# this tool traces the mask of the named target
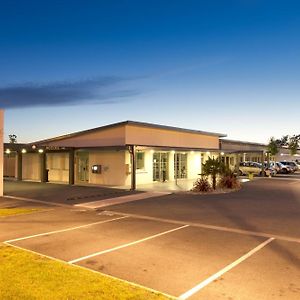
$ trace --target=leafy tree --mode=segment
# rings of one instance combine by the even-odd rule
[[[297,151],[300,147],[300,133],[299,135],[295,135],[291,136],[287,135],[284,136],[280,139],[276,139],[276,140],[272,137],[268,145],[268,150],[273,156],[272,151],[276,152],[276,145],[278,149],[278,147],[286,147],[290,150],[290,154],[293,155],[297,153]],[[277,151],[276,155],[278,153]]]
[[[289,136],[287,135],[283,136],[282,138],[277,140],[279,146],[288,146],[289,142]]]
[[[292,155],[296,154],[299,147],[300,139],[300,135],[296,136],[298,135],[294,135],[289,138],[289,140],[288,147],[290,151],[291,156]]]
[[[10,134],[9,137],[9,142],[13,144],[17,143],[17,136],[14,134]]]
[[[280,146],[280,141],[279,143],[277,139],[276,141],[274,137],[270,137],[272,138],[270,140],[267,149],[268,147],[268,152],[273,156],[275,156],[279,151],[278,146]]]
[[[211,176],[212,180],[212,185],[214,190],[216,189],[217,181],[217,175],[222,174],[224,174],[227,170],[227,168],[225,164],[218,158],[212,158],[210,156],[206,162],[202,164],[203,170],[202,168],[202,173],[207,176]]]

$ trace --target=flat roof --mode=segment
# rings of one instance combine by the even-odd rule
[[[266,147],[267,145],[267,144],[252,142],[237,140],[224,139],[220,139],[221,142],[225,142],[239,144],[249,145],[262,146]]]
[[[85,134],[94,132],[125,125],[132,125],[136,126],[152,128],[168,130],[173,131],[177,131],[182,132],[199,134],[213,136],[222,137],[226,137],[227,135],[226,134],[210,132],[183,128],[164,125],[150,123],[134,121],[127,120],[127,121],[120,122],[102,126],[90,129],[72,133],[59,136],[56,137],[38,141],[30,143],[31,144],[36,144],[50,142],[78,136]]]

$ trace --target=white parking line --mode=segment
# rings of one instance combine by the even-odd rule
[[[78,226],[54,231],[46,232],[38,234],[32,235],[14,239],[8,240],[4,242],[7,243],[11,243],[19,241],[28,239],[42,236],[47,235],[60,233],[78,229],[83,228],[94,225],[107,223],[110,222],[126,218],[130,217],[128,216],[124,216],[116,218],[102,221],[100,221],[96,222]]]
[[[131,217],[140,219],[151,220],[165,223],[181,225],[188,225],[192,227],[221,231],[240,234],[251,236],[263,237],[268,238],[276,238],[274,239],[290,242],[300,243],[300,238],[278,235],[270,233],[256,231],[252,231],[241,229],[229,227],[220,226],[201,223],[192,222],[186,221],[181,221],[170,219],[166,219],[162,218],[136,214],[119,212],[120,211],[109,211],[108,209],[107,213],[111,213],[117,215],[126,215]]]
[[[248,258],[253,255],[267,245],[275,239],[273,238],[269,238],[269,239],[259,245],[238,259],[224,268],[200,283],[188,291],[181,295],[179,297],[180,300],[184,300],[187,299],[199,291],[224,274],[244,261]]]
[[[81,261],[86,259],[101,255],[107,253],[111,252],[127,247],[140,243],[141,243],[148,240],[153,239],[160,236],[168,234],[172,232],[177,231],[184,228],[189,227],[189,225],[185,225],[173,229],[156,234],[139,240],[125,244],[112,248],[97,252],[86,256],[69,261],[69,263],[73,264]]]
[[[108,206],[125,203],[134,201],[147,199],[150,198],[163,196],[171,194],[170,192],[143,192],[145,193],[140,193],[136,194],[117,197],[93,201],[91,202],[77,204],[73,205],[77,207],[82,207],[91,209],[95,209],[102,208]]]
[[[298,181],[294,181],[287,184],[292,185],[300,184],[300,180],[296,180]]]
[[[35,199],[20,197],[16,196],[4,195],[4,198],[14,199],[17,200],[29,202],[35,203],[44,204],[48,206],[56,206],[65,207],[69,208],[73,206],[69,204],[58,203],[56,202],[49,202]]]

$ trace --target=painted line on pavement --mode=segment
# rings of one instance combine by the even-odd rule
[[[91,272],[97,274],[97,275],[120,281],[135,287],[141,288],[148,291],[156,294],[160,294],[166,296],[166,297],[174,300],[178,299],[178,298],[172,295],[153,289],[133,282],[123,279],[104,273],[82,266],[74,264],[71,264],[66,261],[53,257],[44,254],[31,250],[6,242],[3,242],[4,245],[11,247],[24,251],[37,255],[41,257],[44,257],[50,260],[55,261],[56,261],[65,265],[71,266],[75,268],[77,268]]]
[[[70,231],[87,227],[99,224],[102,224],[118,220],[130,217],[128,216],[123,216],[121,217],[115,218],[107,220],[104,220],[92,223],[82,225],[74,227],[65,228],[65,229],[58,230],[47,232],[42,233],[28,236],[23,237],[9,240],[5,241],[5,243],[11,243],[23,240],[34,238],[46,235],[56,234],[58,233]]]
[[[45,204],[49,206],[54,206],[67,207],[69,208],[73,206],[73,205],[66,204],[54,202],[50,202],[34,199],[21,197],[15,196],[4,195],[3,197],[6,198],[19,200],[24,201],[36,203],[43,204]]]
[[[141,239],[125,244],[112,248],[97,252],[86,256],[69,261],[70,264],[73,264],[81,261],[86,259],[101,255],[112,252],[118,250],[134,245],[153,239],[179,230],[184,228],[189,227],[189,225],[185,225],[166,231]]]
[[[35,210],[28,212],[20,213],[8,215],[2,216],[0,216],[0,218],[6,218],[17,217],[26,216],[34,214],[43,213],[55,210],[52,208],[53,209],[48,208],[50,209],[42,209],[34,211]],[[10,209],[10,207],[5,207],[8,208]],[[0,209],[2,208],[4,207],[0,207]]]
[[[228,227],[214,225],[185,221],[181,221],[169,219],[165,219],[161,218],[142,215],[129,213],[124,213],[116,211],[109,211],[109,210],[105,212],[116,214],[114,215],[125,215],[134,218],[157,221],[165,223],[181,225],[188,225],[192,227],[196,227],[201,228],[227,232],[253,236],[268,238],[276,238],[274,239],[290,242],[300,243],[300,238],[285,236],[268,233],[263,232],[251,231],[247,230]]]
[[[172,193],[166,192],[146,192],[142,193],[111,198],[89,202],[84,203],[76,204],[73,206],[94,209],[102,208],[108,206],[136,201],[151,198],[163,196],[171,194]]]
[[[235,261],[211,276],[194,287],[188,291],[179,296],[179,300],[183,300],[187,299],[211,283],[215,280],[223,275],[244,261],[259,251],[274,240],[274,238],[269,238],[269,239],[259,245]]]
[[[300,184],[300,180],[296,180],[298,181],[294,181],[287,184],[292,185]]]

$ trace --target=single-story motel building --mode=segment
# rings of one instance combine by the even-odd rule
[[[202,164],[210,157],[221,157],[233,170],[242,161],[255,161],[260,162],[266,160],[267,154],[267,146],[263,144],[229,140],[225,138],[225,134],[179,128],[175,127],[131,121],[127,121],[109,125],[26,144],[18,144],[6,143],[1,151],[4,155],[4,177],[20,180],[85,185],[97,185],[117,187],[127,187],[132,189],[157,182],[173,182],[197,179],[202,171]],[[296,160],[290,156],[287,149],[281,149],[277,160],[290,159]],[[300,157],[300,152],[296,155]]]

